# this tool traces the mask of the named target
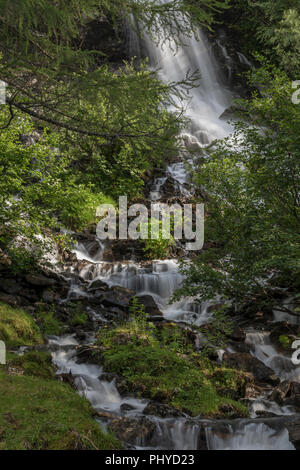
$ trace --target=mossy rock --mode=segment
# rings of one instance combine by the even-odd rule
[[[186,413],[191,416],[218,417],[228,416],[228,410],[236,416],[244,417],[248,415],[247,406],[229,397],[238,395],[244,384],[243,374],[217,365],[203,355],[191,351],[189,347],[183,352],[181,342],[169,344],[169,337],[164,344],[157,338],[162,335],[155,327],[143,326],[133,322],[129,322],[106,333],[102,332],[99,335],[99,343],[102,348],[103,363],[106,371],[116,374],[119,378],[117,382],[123,392],[130,393],[164,403],[178,411]],[[217,391],[225,387],[229,391],[225,396]],[[122,334],[122,341],[118,340]]]

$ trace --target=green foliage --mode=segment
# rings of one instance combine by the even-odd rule
[[[219,143],[217,149],[195,175],[195,180],[206,192],[207,199],[206,240],[214,242],[214,247],[203,251],[193,263],[182,270],[188,275],[185,284],[179,294],[194,295],[202,299],[211,299],[218,293],[225,299],[233,300],[239,306],[258,300],[264,305],[272,308],[278,301],[278,287],[286,286],[292,290],[299,282],[300,269],[299,206],[300,162],[299,153],[300,143],[299,139],[300,107],[293,104],[291,99],[293,91],[291,84],[286,75],[265,65],[254,73],[252,83],[261,83],[261,97],[256,93],[252,99],[245,103],[249,110],[249,119],[254,124],[250,127],[246,122],[237,122],[235,135]]]
[[[280,343],[284,348],[285,349],[289,350],[291,346],[291,342],[292,342],[290,338],[289,337],[285,335],[281,335],[279,338],[279,341]]]
[[[22,116],[0,132],[0,202],[1,206],[0,217],[0,224],[2,228],[0,234],[0,243],[2,247],[7,249],[13,261],[12,265],[15,270],[28,270],[36,258],[40,256],[40,250],[45,246],[45,241],[37,236],[47,227],[52,228],[59,225],[59,221],[74,228],[82,228],[90,222],[96,221],[96,209],[99,204],[107,200],[100,192],[93,192],[92,185],[77,184],[77,175],[70,170],[70,157],[55,150],[60,144],[60,135],[44,131],[36,143],[28,146],[22,145],[21,140],[22,136],[30,136],[34,131],[33,125],[28,118]],[[4,123],[7,119],[8,111],[3,108],[0,113],[0,123]],[[36,251],[32,250],[34,246]]]
[[[39,377],[33,377],[25,375],[10,375],[4,370],[0,370],[0,405],[2,412],[0,416],[0,427],[1,433],[0,446],[1,450],[104,450],[121,448],[121,444],[111,435],[103,432],[92,416],[93,411],[91,406],[85,398],[81,397],[68,385],[55,380],[49,380]]]
[[[0,340],[3,340],[8,348],[26,345],[29,346],[42,343],[42,336],[33,318],[23,310],[18,308],[14,308],[2,302],[0,304]]]
[[[162,221],[154,219],[147,223],[145,229],[148,233],[148,238],[140,240],[143,245],[143,250],[145,254],[148,259],[164,259],[169,257],[170,253],[170,249],[175,243],[173,236],[164,233]],[[157,234],[157,238],[152,238],[151,233],[153,227]]]
[[[82,326],[86,325],[87,321],[88,321],[88,317],[87,313],[83,310],[82,304],[79,302],[75,304],[72,310],[72,316],[70,321],[69,322],[70,325],[73,326]]]
[[[228,307],[223,307],[221,308],[217,308],[213,313],[213,315],[208,325],[205,325],[201,330],[203,334],[207,341],[207,350],[211,351],[212,347],[225,348],[228,346],[228,336],[232,333],[233,329],[233,323],[231,319],[228,314]]]
[[[40,325],[41,331],[42,331],[44,335],[49,336],[51,335],[58,336],[61,334],[62,329],[62,325],[60,321],[56,318],[55,313],[55,309],[54,307],[51,311],[47,312],[40,311],[38,315],[38,322]]]
[[[252,55],[257,51],[265,55],[274,63],[278,65],[288,73],[292,78],[296,80],[300,73],[300,8],[298,0],[261,0],[257,1],[251,0],[236,0],[231,2],[231,9],[225,15],[223,19],[229,27],[239,39],[239,41],[245,53]]]

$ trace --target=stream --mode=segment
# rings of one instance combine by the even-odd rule
[[[152,433],[140,434],[139,439],[125,443],[129,448],[143,449],[194,450],[205,448],[212,450],[293,450],[294,446],[290,441],[283,417],[293,416],[295,412],[292,406],[279,406],[265,395],[253,400],[250,405],[250,419],[240,419],[228,421],[216,420],[205,420],[198,418],[160,418],[153,416],[147,416],[148,426],[152,428]],[[230,105],[233,99],[233,92],[224,84],[218,64],[212,52],[212,47],[203,33],[199,30],[198,37],[184,38],[184,45],[178,47],[171,41],[159,47],[146,35],[142,44],[143,53],[150,58],[150,66],[154,69],[159,69],[159,78],[166,82],[180,81],[185,78],[187,72],[199,70],[201,75],[199,87],[191,90],[189,99],[186,103],[186,113],[191,122],[191,127],[184,132],[182,138],[188,148],[200,148],[205,156],[205,147],[213,141],[229,135],[232,130],[231,125],[219,118]],[[100,279],[110,286],[122,286],[135,291],[137,295],[151,295],[166,319],[200,326],[208,322],[211,316],[210,306],[216,299],[199,305],[189,298],[169,306],[169,301],[173,293],[181,284],[182,276],[179,272],[177,260],[159,260],[146,264],[129,261],[111,262],[103,261],[104,246],[99,242],[99,250],[91,256],[88,244],[78,244],[74,249],[77,259],[84,261],[78,280],[74,275],[70,285],[69,297],[77,298],[89,296],[86,290],[82,288],[82,281],[90,283]],[[139,422],[145,418],[143,412],[148,402],[131,396],[125,397],[120,395],[114,381],[108,381],[102,368],[95,365],[78,363],[76,359],[76,347],[80,344],[74,336],[50,337],[49,346],[59,373],[72,373],[78,392],[89,400],[96,411],[109,413]],[[269,340],[269,331],[247,331],[246,342],[249,346],[252,354],[271,368],[283,380],[287,379],[300,382],[300,367],[293,366],[289,358],[279,354]],[[153,180],[150,190],[150,200],[159,201],[167,178],[171,178],[180,192],[186,191],[189,179],[184,160],[169,165],[163,175]],[[278,417],[262,419],[257,418],[257,411],[266,411]],[[99,425],[106,429],[107,422],[99,417]],[[225,56],[226,48],[222,44],[220,48]],[[92,333],[89,341],[92,345],[94,340]],[[240,55],[241,60],[245,61],[244,56]],[[137,44],[133,39],[130,43]]]

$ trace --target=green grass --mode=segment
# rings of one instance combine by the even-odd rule
[[[29,346],[43,343],[42,335],[33,318],[22,309],[18,308],[14,308],[4,303],[0,302],[0,339],[5,342],[7,347],[15,347],[25,345]]]
[[[50,353],[42,351],[41,352],[35,351],[30,351],[21,356],[16,354],[8,353],[7,359],[7,363],[8,367],[14,370],[18,373],[24,374],[25,375],[36,376],[48,379],[54,378],[55,374],[54,372],[52,358]]]
[[[226,396],[222,396],[221,390],[236,392],[243,387],[243,374],[233,370],[220,367],[210,361],[206,356],[193,352],[188,346],[184,354],[182,345],[178,339],[170,345],[170,337],[165,344],[158,339],[158,331],[153,327],[148,330],[142,326],[137,333],[138,323],[132,322],[105,333],[100,333],[99,342],[104,359],[105,369],[125,378],[123,384],[126,388],[128,393],[134,393],[144,397],[164,402],[176,409],[187,413],[193,416],[211,417],[225,415],[221,408],[225,405],[241,416],[248,416],[248,411],[246,406]]]
[[[54,335],[58,336],[61,334],[62,330],[62,325],[60,321],[55,317],[55,311],[51,311],[46,313],[42,312],[39,313],[39,321],[40,327],[44,335]]]
[[[96,449],[104,450],[121,448],[119,444],[112,435],[103,432],[92,416],[92,408],[86,399],[81,397],[68,385],[55,380],[49,380],[38,377],[19,375],[13,376],[8,374],[4,367],[0,365],[0,450],[49,450]]]

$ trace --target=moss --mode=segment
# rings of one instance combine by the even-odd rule
[[[4,303],[0,302],[0,339],[5,342],[7,347],[15,347],[25,345],[29,346],[42,343],[43,341],[42,335],[33,318],[22,309],[18,308],[14,308]]]
[[[280,344],[284,347],[282,348],[289,350],[291,345],[292,341],[289,337],[290,336],[282,335],[279,338],[279,340]]]
[[[52,360],[51,354],[47,352],[30,351],[21,356],[14,355],[10,354],[8,358],[7,366],[9,370],[14,369],[16,374],[23,374],[31,376],[36,376],[44,378],[54,378],[54,374],[55,376]]]
[[[9,375],[4,369],[0,370],[0,450],[25,450],[30,449],[37,450],[41,449],[48,450],[99,449],[103,450],[120,448],[118,441],[111,435],[103,432],[92,416],[93,411],[87,400],[79,395],[68,385],[55,380],[50,380],[22,375]]]
[[[170,344],[169,337],[167,343],[163,343],[158,338],[163,336],[162,332],[151,326],[136,332],[137,325],[134,321],[106,333],[100,333],[99,340],[104,360],[104,366],[107,371],[112,372],[124,378],[122,386],[124,392],[132,392],[141,396],[164,402],[176,409],[187,413],[193,416],[201,415],[207,417],[224,415],[223,408],[229,409],[241,416],[248,416],[248,410],[244,405],[233,399],[218,392],[218,389],[225,388],[237,395],[243,387],[243,377],[239,372],[220,367],[208,360],[206,356],[195,353],[188,347],[183,354],[181,341],[178,339]],[[216,372],[218,372],[218,376],[216,380]]]

